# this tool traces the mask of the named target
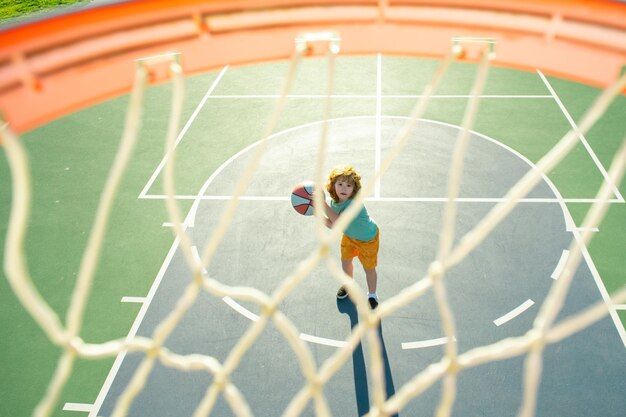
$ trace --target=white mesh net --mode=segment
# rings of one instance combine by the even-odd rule
[[[243,192],[249,184],[266,149],[267,139],[275,129],[299,65],[311,42],[327,43],[328,76],[329,82],[324,116],[329,119],[333,87],[335,55],[340,51],[337,33],[306,34],[298,39],[281,94],[263,133],[263,139],[239,179],[218,226],[199,256],[194,253],[194,246],[177,203],[174,180],[175,143],[183,100],[182,71],[176,55],[168,57],[174,85],[170,123],[167,135],[164,181],[167,209],[193,278],[174,308],[149,337],[137,337],[98,344],[85,343],[80,337],[82,322],[114,197],[137,138],[142,99],[147,80],[145,62],[138,65],[124,132],[119,151],[102,195],[65,322],[61,320],[40,295],[29,275],[24,253],[24,239],[30,211],[31,189],[27,158],[19,140],[6,125],[2,128],[3,143],[11,167],[13,194],[10,223],[6,241],[5,270],[11,285],[23,306],[36,321],[52,343],[64,349],[44,398],[35,411],[36,416],[51,416],[77,357],[98,358],[115,356],[122,352],[141,352],[145,354],[112,414],[117,417],[126,415],[157,363],[183,371],[200,370],[212,375],[212,382],[197,406],[194,416],[205,416],[214,411],[217,399],[223,395],[236,416],[254,415],[245,397],[231,379],[246,354],[271,321],[282,334],[297,358],[305,383],[284,409],[284,416],[298,416],[311,401],[318,416],[332,415],[323,387],[346,362],[365,336],[369,347],[369,362],[373,371],[373,399],[368,416],[390,415],[403,409],[407,403],[437,382],[442,381],[442,396],[436,412],[438,416],[451,416],[457,393],[457,376],[466,370],[489,362],[525,355],[524,380],[520,416],[534,416],[545,346],[562,340],[594,323],[609,313],[604,302],[589,306],[580,313],[557,322],[556,318],[562,307],[572,278],[592,235],[590,231],[600,223],[606,210],[611,191],[607,182],[602,186],[580,232],[576,231],[569,250],[570,254],[559,278],[555,281],[532,327],[525,334],[462,352],[458,349],[456,324],[446,289],[446,272],[470,254],[546,174],[562,160],[577,142],[579,134],[587,132],[626,85],[626,74],[605,90],[582,118],[578,131],[570,130],[550,152],[545,155],[474,228],[455,243],[456,198],[459,193],[464,156],[489,68],[489,58],[493,52],[493,42],[483,51],[450,168],[447,200],[437,253],[426,274],[372,311],[366,299],[329,254],[365,199],[375,191],[376,184],[403,149],[410,134],[422,116],[448,67],[460,52],[458,38],[449,54],[441,60],[434,76],[372,178],[332,230],[325,229],[321,213],[317,215],[317,246],[271,294],[249,287],[229,286],[207,275],[206,271],[228,229]],[[346,286],[361,318],[344,345],[319,366],[295,325],[278,307],[317,265],[325,265],[338,282]],[[390,398],[386,397],[382,352],[378,329],[381,320],[420,297],[432,288],[435,296],[446,342],[443,357],[415,375]],[[165,342],[203,291],[212,296],[255,303],[261,308],[258,320],[253,321],[223,362],[204,354],[178,354],[165,347]],[[327,156],[327,126],[325,122],[320,139],[316,165],[316,182],[324,184],[324,162]],[[625,140],[609,171],[611,182],[618,185],[626,166],[626,144]],[[626,302],[626,287],[613,294],[612,303],[617,304]],[[323,194],[318,191],[314,197],[319,208]]]

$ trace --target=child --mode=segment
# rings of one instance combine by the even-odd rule
[[[353,258],[357,256],[364,268],[368,289],[368,300],[371,308],[375,309],[378,305],[378,298],[376,294],[377,278],[376,266],[379,247],[379,230],[377,224],[369,215],[367,209],[363,206],[358,214],[345,230],[341,243],[341,255],[342,269],[348,276],[353,277]],[[332,198],[331,204],[325,203],[326,225],[330,228],[351,203],[361,188],[361,177],[351,165],[334,167],[330,173],[326,188]],[[342,286],[337,293],[337,298],[344,299],[347,295],[346,287]]]

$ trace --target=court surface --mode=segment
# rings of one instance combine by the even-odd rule
[[[456,322],[460,352],[528,332],[565,259],[598,186],[605,180],[610,157],[625,129],[619,118],[626,106],[621,96],[597,131],[591,132],[561,165],[541,181],[479,247],[446,275],[446,287]],[[322,126],[325,80],[322,60],[310,59],[304,63],[286,109],[225,236],[205,273],[227,285],[255,287],[269,294],[315,249],[315,219],[298,215],[289,204],[289,192],[297,182],[314,179],[314,168]],[[169,85],[154,87],[147,97],[142,141],[117,204],[127,217],[139,220],[111,232],[111,249],[104,257],[92,301],[102,307],[89,313],[85,331],[99,341],[106,334],[151,337],[157,326],[172,311],[192,277],[163,207],[163,130]],[[284,75],[285,62],[224,69],[188,79],[184,122],[176,156],[177,200],[186,216],[184,226],[199,258],[254,150]],[[474,65],[454,65],[428,111],[412,133],[407,144],[364,203],[381,228],[377,294],[383,302],[424,276],[438,248],[450,162],[474,73]],[[493,68],[465,158],[456,225],[457,240],[476,225],[506,193],[560,139],[598,91],[536,73]],[[340,58],[330,123],[326,170],[343,162],[355,165],[367,183],[394,142],[436,64],[432,60],[372,56]],[[569,339],[546,348],[537,409],[537,416],[622,416],[626,407],[626,361],[624,331],[616,305],[613,314]],[[384,347],[385,376],[388,395],[392,395],[416,374],[442,358],[445,340],[434,295],[430,292],[382,320],[379,333]],[[324,265],[318,266],[278,307],[297,327],[319,366],[343,344],[360,317],[351,301],[334,297],[339,285]],[[242,392],[256,416],[280,415],[305,382],[296,358],[282,334],[269,323],[230,379]],[[255,304],[201,294],[164,345],[177,354],[203,353],[222,361],[260,313]],[[521,401],[523,357],[468,369],[460,374],[454,416],[516,416]],[[575,276],[560,318],[567,317],[605,298],[607,292],[624,284],[617,259],[603,259],[623,243],[609,224],[623,225],[624,186],[616,187],[606,227],[600,226],[600,267],[587,256]],[[78,380],[72,378],[57,415],[108,416],[145,354],[121,354],[94,373],[89,363],[78,363],[76,375],[90,374],[83,394]],[[212,381],[205,372],[184,372],[158,364],[129,412],[131,416],[191,416]],[[348,416],[366,414],[372,401],[369,344],[365,341],[323,389],[333,415]],[[81,146],[92,146],[111,134],[126,102],[123,97],[62,119],[27,135],[32,152],[44,155],[46,144],[36,144],[42,136],[59,146],[83,136],[67,126],[91,125],[93,132]],[[434,415],[441,393],[439,382],[400,412],[399,416]],[[107,172],[68,152],[50,163],[54,170],[88,171]],[[220,397],[212,415],[232,416],[229,405]],[[358,261],[354,262],[356,283],[365,291],[365,277]],[[103,325],[109,310],[120,326]],[[132,262],[141,257],[152,265],[144,270]],[[311,403],[302,415],[315,415]],[[338,261],[338,244],[332,255]]]
[[[457,318],[459,350],[463,351],[527,331],[553,280],[552,276],[572,237],[553,185],[543,182],[528,197],[477,251],[450,272],[447,282],[453,308]],[[314,123],[275,134],[226,238],[208,270],[209,275],[231,285],[253,286],[270,294],[315,247],[314,221],[293,212],[285,196],[295,178],[313,178],[310,157],[316,153],[321,123]],[[402,155],[380,184],[380,196],[369,199],[366,204],[381,226],[380,296],[383,301],[423,276],[437,246],[450,156],[459,131],[457,126],[423,120]],[[546,365],[537,415],[619,415],[623,412],[626,362],[622,345],[609,319],[546,351]],[[383,320],[380,333],[385,347],[386,379],[389,394],[441,355],[442,329],[434,300],[431,293]],[[280,307],[293,320],[311,346],[319,366],[347,337],[359,318],[351,301],[333,297],[338,286],[324,266],[318,267]],[[491,138],[474,133],[467,156],[457,226],[460,236],[477,223],[491,206],[531,167],[528,160]],[[304,383],[293,353],[279,333],[269,328],[248,353],[233,380],[260,415],[278,415]],[[166,344],[173,351],[190,354],[198,351],[224,360],[235,342],[260,312],[252,305],[207,297],[201,297]],[[521,359],[479,367],[461,376],[459,401],[455,407],[458,415],[513,415],[519,404]],[[131,415],[191,415],[209,385],[210,377],[185,374],[159,366],[133,408]],[[330,129],[329,167],[348,159],[362,170],[365,182],[374,172],[376,142],[370,133],[376,129],[374,116],[331,120]],[[354,353],[351,360],[324,389],[335,415],[359,415],[368,410],[369,398],[365,345]],[[189,231],[194,242],[205,242],[213,230],[233,182],[245,166],[251,150],[234,159],[206,183]],[[137,334],[149,337],[178,300],[189,281],[189,268],[178,250],[166,260],[164,273]],[[563,313],[567,315],[600,299],[590,271],[584,266],[578,273]],[[99,414],[107,415],[135,369],[140,355],[128,355],[122,364]],[[408,416],[434,414],[439,394],[439,384],[399,414]],[[395,117],[383,117],[379,145],[383,155],[405,120]],[[215,415],[230,415],[227,403],[220,403]],[[360,270],[355,279],[364,287],[364,275]],[[590,385],[607,389],[589,390]]]

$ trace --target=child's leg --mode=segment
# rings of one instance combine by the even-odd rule
[[[352,278],[353,276],[353,264],[352,259],[348,260],[343,260],[341,261],[342,265],[342,268],[345,273]]]
[[[377,283],[377,272],[375,268],[371,268],[373,269],[365,269],[366,281],[367,281],[368,291],[371,295],[376,293]]]

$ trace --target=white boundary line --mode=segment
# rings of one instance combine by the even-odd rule
[[[374,172],[378,172],[380,167],[381,155],[381,136],[382,134],[381,129],[382,101],[381,97],[382,87],[382,56],[379,52],[377,56],[376,97],[376,108],[375,131],[375,157]],[[379,198],[381,190],[381,179],[378,178],[375,185],[374,194],[374,198]]]
[[[534,305],[534,301],[527,299],[524,303],[512,310],[508,313],[493,321],[496,326],[500,326],[510,321],[520,315]]]
[[[574,230],[574,236],[576,240],[581,247],[581,250],[587,264],[600,293],[602,298],[607,306],[608,310],[624,346],[626,349],[626,330],[620,319],[615,306],[611,301],[610,297],[603,282],[589,253],[587,247],[582,240],[580,233],[576,230]]]
[[[551,275],[551,278],[555,280],[559,278],[565,265],[570,253],[569,250],[563,250],[560,258],[556,267]]]
[[[616,310],[626,310],[626,304],[618,304],[614,306]]]
[[[606,170],[582,133],[558,96],[547,79],[541,71],[537,69],[538,74],[551,94],[572,128],[577,133],[580,140],[583,145],[594,162],[607,183],[610,185],[614,194],[622,203],[626,201],[621,194],[615,184],[613,184]]]
[[[208,90],[179,134],[175,141],[174,148],[176,148],[181,141],[200,111],[204,106],[207,100],[218,84],[224,74],[228,68],[227,64],[221,71]],[[145,196],[160,173],[169,158],[171,150],[168,151],[140,193],[139,198]]]

